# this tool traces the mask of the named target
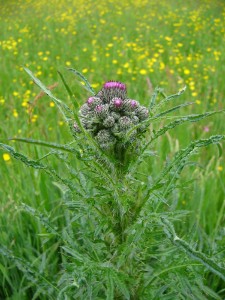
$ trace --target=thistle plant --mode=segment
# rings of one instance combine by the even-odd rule
[[[21,209],[36,219],[57,242],[55,254],[60,262],[57,266],[58,273],[50,275],[48,263],[43,270],[40,257],[36,258],[35,263],[14,255],[10,249],[1,246],[0,253],[10,261],[14,262],[27,280],[23,282],[43,299],[163,299],[222,299],[225,291],[219,288],[221,282],[225,281],[225,267],[220,253],[214,256],[202,252],[197,240],[192,240],[187,236],[181,237],[175,226],[187,216],[188,212],[174,210],[173,205],[174,192],[182,188],[179,181],[180,172],[188,166],[189,158],[200,148],[223,141],[225,135],[214,135],[209,138],[192,141],[186,148],[180,150],[163,166],[162,170],[153,176],[145,166],[145,162],[153,163],[157,156],[154,147],[156,140],[177,126],[187,123],[200,121],[219,112],[213,111],[200,114],[193,114],[180,117],[168,118],[171,113],[191,104],[186,102],[164,110],[165,105],[183,94],[184,89],[173,95],[167,97],[161,88],[156,88],[146,108],[140,102],[127,96],[126,84],[116,81],[107,81],[99,92],[95,92],[85,77],[75,69],[68,69],[83,81],[90,95],[81,106],[74,100],[74,96],[63,75],[59,73],[62,82],[71,98],[72,109],[54,95],[29,70],[24,68],[38,86],[55,102],[63,116],[71,134],[71,141],[64,145],[23,138],[13,138],[17,141],[50,148],[50,155],[56,158],[61,167],[56,170],[46,161],[34,160],[18,152],[11,146],[0,144],[1,148],[26,165],[47,173],[52,179],[60,190],[63,204],[62,210],[64,220],[60,225],[56,223],[56,217],[41,214],[37,209],[21,202]],[[217,278],[218,284],[217,288],[211,288],[209,279],[212,275]],[[149,129],[150,123],[153,129]]]
[[[79,116],[84,129],[90,132],[91,136],[97,141],[101,149],[107,151],[109,155],[114,157],[121,165],[122,168],[125,169],[125,159],[128,155],[127,154],[132,146],[132,150],[137,150],[138,142],[142,133],[147,129],[147,124],[142,123],[150,116],[147,107],[141,106],[137,100],[127,98],[126,85],[120,82],[110,81],[105,83],[103,87],[95,96],[89,97],[87,101],[81,107],[79,111]],[[74,125],[77,129],[77,124]]]

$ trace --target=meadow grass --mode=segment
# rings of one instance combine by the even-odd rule
[[[42,162],[50,151],[45,148],[6,140],[11,137],[23,137],[65,144],[71,141],[70,132],[52,100],[40,94],[40,90],[24,71],[23,66],[27,67],[48,86],[55,86],[52,92],[70,106],[69,98],[57,72],[58,69],[65,77],[71,88],[80,107],[89,95],[72,73],[68,72],[66,68],[74,67],[85,75],[97,92],[106,80],[118,80],[126,83],[131,97],[148,106],[152,93],[157,86],[163,87],[166,94],[173,94],[186,85],[186,92],[179,98],[174,100],[177,105],[184,102],[195,102],[170,116],[182,116],[188,114],[223,109],[225,87],[223,83],[225,71],[224,41],[225,37],[225,7],[223,1],[160,1],[101,1],[97,3],[90,1],[32,1],[0,1],[0,59],[1,63],[0,94],[0,111],[1,117],[0,142],[8,143],[18,151]],[[27,168],[16,161],[5,151],[1,151],[0,188],[2,202],[0,212],[0,244],[12,250],[13,255],[22,259],[50,277],[59,272],[63,260],[59,253],[59,241],[52,233],[47,231],[40,218],[28,213],[21,204],[28,205],[50,219],[56,228],[67,227],[71,220],[71,216],[63,211],[62,190],[56,182],[40,171]],[[225,223],[224,146],[220,145],[200,149],[198,155],[192,157],[192,164],[185,168],[179,181],[183,188],[174,190],[171,205],[172,209],[189,211],[183,222],[174,222],[178,235],[188,237],[190,243],[197,244],[197,249],[202,250],[209,256],[224,260],[225,235],[224,230]],[[187,146],[190,141],[208,137],[214,134],[224,134],[224,114],[217,114],[198,123],[187,123],[170,131],[164,136],[158,139],[151,150],[157,153],[157,159],[148,158],[139,171],[140,179],[149,173],[149,181],[156,176],[167,160],[169,162],[177,151]],[[45,299],[42,291],[36,291],[31,282],[35,283],[35,275],[23,270],[24,264],[11,259],[9,255],[0,257],[0,299]],[[207,283],[222,300],[225,296],[224,282],[209,271],[205,277]],[[60,162],[66,159],[59,153],[56,158],[48,156],[46,161],[62,174],[68,172],[62,168]],[[159,121],[150,125],[152,130],[164,125],[164,121]],[[74,168],[82,168],[80,161],[72,161]],[[30,274],[30,281],[23,273]]]

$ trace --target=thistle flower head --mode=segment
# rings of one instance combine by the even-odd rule
[[[113,89],[126,90],[126,85],[120,82],[114,81],[109,81],[105,83],[104,86],[105,89]]]
[[[96,139],[100,145],[100,147],[105,147],[103,146],[101,145],[112,144],[110,145],[114,144],[115,140],[115,138],[111,133],[110,131],[106,129],[103,129],[99,131],[96,136]]]
[[[108,81],[103,85],[102,92],[103,97],[105,102],[109,103],[112,98],[116,98],[116,97],[124,99],[126,96],[126,85],[120,82],[114,81]]]
[[[132,126],[132,122],[130,118],[126,116],[122,116],[119,120],[119,124],[121,129],[122,130],[130,128]]]
[[[122,109],[123,103],[122,99],[117,97],[116,97],[112,99],[110,103],[110,108],[113,110],[117,111],[121,109]]]
[[[126,149],[126,143],[132,143],[140,134],[146,130],[146,124],[142,124],[135,129],[133,129],[127,138],[127,132],[134,126],[138,125],[143,121],[148,118],[149,113],[147,107],[141,106],[137,100],[126,98],[126,85],[117,81],[108,81],[103,86],[101,90],[94,96],[88,98],[85,104],[81,106],[79,114],[80,112],[81,121],[85,129],[89,131],[99,144],[102,149],[114,149],[113,147],[118,144],[123,145]]]
[[[131,99],[125,99],[123,105],[124,111],[128,112],[135,111],[139,106],[139,105],[138,101]]]
[[[88,107],[90,108],[94,108],[98,105],[102,104],[102,102],[100,98],[98,97],[89,97],[86,103],[87,103]]]
[[[108,106],[106,103],[105,105],[99,104],[101,105],[97,105],[94,110],[97,116],[97,117],[101,118],[105,118],[108,114]]]
[[[74,132],[76,133],[80,133],[81,131],[77,123],[75,122],[74,121],[73,128]]]
[[[105,120],[104,118],[103,125],[104,126],[107,128],[108,128],[112,127],[115,123],[115,119],[113,118],[114,117],[109,115],[108,118],[107,116]]]
[[[144,106],[139,106],[141,107],[138,107],[136,111],[137,115],[141,121],[146,120],[148,118],[149,114],[149,113],[148,109]]]

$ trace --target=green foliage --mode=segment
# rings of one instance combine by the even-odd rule
[[[5,259],[5,264],[0,267],[5,282],[2,296],[7,294],[6,290],[12,289],[12,281],[5,269],[9,263],[22,274],[23,280],[20,287],[28,297],[30,292],[32,299],[109,299],[222,299],[224,293],[220,287],[220,282],[225,281],[224,263],[222,259],[223,250],[214,257],[202,251],[200,244],[194,237],[194,243],[188,234],[183,238],[178,237],[173,224],[179,224],[188,217],[189,211],[174,209],[174,194],[185,191],[180,182],[181,171],[190,166],[190,157],[195,156],[197,150],[214,144],[218,145],[225,139],[225,135],[214,135],[206,139],[198,139],[190,143],[187,147],[176,152],[170,160],[165,163],[158,175],[152,178],[145,166],[145,162],[152,163],[157,158],[152,145],[172,129],[187,122],[197,122],[220,112],[214,111],[196,115],[178,116],[171,123],[168,114],[186,106],[181,104],[161,113],[157,110],[183,93],[183,90],[169,97],[165,96],[160,89],[156,89],[150,102],[151,116],[144,123],[155,127],[140,138],[140,145],[132,155],[126,152],[127,158],[118,164],[116,157],[112,157],[101,149],[89,133],[82,126],[80,135],[73,134],[74,140],[65,145],[30,139],[12,138],[16,141],[52,149],[51,153],[35,160],[29,158],[12,147],[1,143],[0,147],[27,166],[43,171],[50,176],[50,180],[59,192],[59,206],[53,213],[44,211],[21,201],[18,210],[30,216],[35,233],[46,239],[39,241],[41,247],[34,245],[29,254],[25,252],[15,255],[11,249],[1,246],[0,253]],[[56,97],[27,68],[26,71],[40,88],[53,100],[65,118],[72,134],[71,122],[73,118],[77,120],[77,112],[72,112],[69,107]],[[62,73],[61,79],[71,99],[73,95]],[[73,72],[84,80],[90,92],[91,86],[82,74],[72,69]],[[210,284],[212,275],[218,282],[215,287]],[[159,120],[165,122],[156,129],[156,125]],[[53,261],[45,259],[48,255],[54,257]],[[164,98],[157,104],[160,93]],[[50,157],[57,159],[57,165]]]

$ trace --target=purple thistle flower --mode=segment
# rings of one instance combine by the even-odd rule
[[[99,113],[103,110],[103,106],[102,105],[98,105],[95,107],[95,111],[98,113]]]
[[[122,107],[122,102],[123,104],[122,99],[118,98],[114,98],[112,99],[113,105],[114,107],[119,109],[120,108]]]
[[[105,89],[115,89],[126,90],[126,85],[120,82],[113,81],[109,81],[105,83],[104,86]]]
[[[88,101],[87,99],[87,104],[90,106],[94,101],[94,97],[89,97]]]
[[[131,112],[137,109],[139,105],[139,102],[135,100],[131,99],[125,99],[123,104],[123,108],[125,112]]]
[[[86,103],[87,103],[88,107],[91,107],[89,108],[93,109],[98,105],[102,104],[102,102],[100,98],[96,97],[89,97]]]
[[[114,81],[107,81],[103,86],[102,92],[104,99],[104,101],[108,103],[111,99],[116,97],[124,99],[126,95],[126,85],[120,82]]]
[[[105,105],[97,105],[95,108],[95,112],[97,116],[101,118],[105,118],[108,114],[108,108],[109,108],[107,104]]]
[[[136,108],[138,105],[136,100],[131,100],[130,106],[133,108]]]
[[[82,132],[81,131],[77,123],[75,121],[73,125],[74,132],[78,133]]]

